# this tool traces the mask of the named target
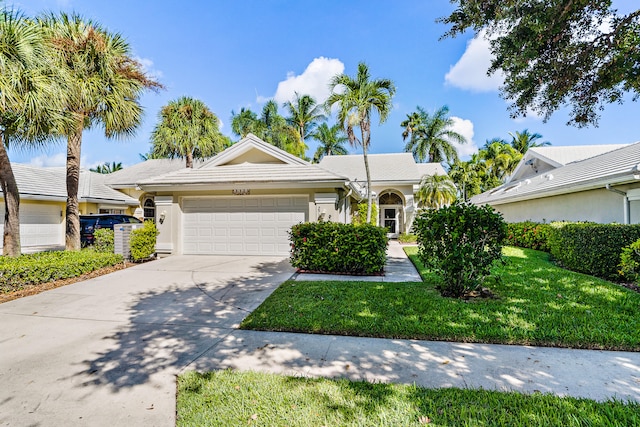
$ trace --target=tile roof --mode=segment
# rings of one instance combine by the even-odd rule
[[[640,141],[587,159],[570,163],[534,177],[509,182],[489,191],[473,197],[471,201],[476,204],[498,204],[568,193],[603,187],[607,184],[619,184],[631,182],[640,182],[633,177],[637,173],[640,162]]]
[[[593,145],[571,146],[556,146],[534,147],[528,150],[539,155],[540,157],[548,159],[561,165],[565,165],[577,161],[583,160],[620,148],[627,146],[629,144],[612,144],[608,145]]]
[[[54,167],[46,168],[17,163],[12,163],[12,167],[21,197],[28,199],[55,200],[66,201],[67,196],[66,183],[66,169],[62,167]],[[84,201],[127,204],[132,205],[138,205],[139,201],[107,186],[105,182],[105,175],[82,169],[80,175],[78,194],[80,201]]]
[[[388,154],[369,154],[368,157],[371,176],[372,181],[408,181],[418,183],[425,174],[433,174],[437,173],[442,175],[446,174],[442,166],[438,163],[417,164],[411,153],[392,153]],[[319,164],[320,167],[348,177],[353,180],[366,181],[366,176],[363,157],[362,155],[333,155],[323,157]]]
[[[184,159],[150,159],[124,168],[118,171],[105,175],[105,183],[114,188],[130,188],[135,187],[136,183],[139,181],[187,168],[186,163]],[[204,163],[204,161],[198,160],[194,160],[194,167],[198,167]]]

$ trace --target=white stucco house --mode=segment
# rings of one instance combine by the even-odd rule
[[[289,231],[292,225],[302,222],[322,220],[349,223],[356,205],[366,200],[366,180],[363,157],[359,155],[325,157],[320,164],[312,164],[275,147],[251,134],[214,157],[197,163],[189,170],[182,159],[164,159],[148,160],[107,175],[82,170],[80,196],[80,214],[105,213],[123,213],[154,220],[160,232],[156,247],[159,254],[234,254],[287,255],[289,251]],[[440,164],[417,164],[410,153],[374,154],[369,156],[374,201],[379,207],[378,224],[387,226],[391,238],[410,229],[416,210],[414,195],[424,174],[446,174]],[[33,236],[38,236],[37,244],[41,246],[64,245],[64,216],[66,197],[65,168],[38,168],[22,165],[15,168],[21,197],[21,219],[23,223],[23,246]],[[38,218],[29,214],[33,210],[38,211]]]
[[[608,145],[553,147],[538,147],[528,150],[510,178],[503,185],[471,198],[471,202],[480,205],[489,204],[502,214],[507,222],[516,222],[530,220],[540,222],[562,221],[591,221],[601,223],[640,223],[640,142],[626,145]]]

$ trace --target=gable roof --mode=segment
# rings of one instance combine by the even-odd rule
[[[62,167],[54,167],[46,168],[17,163],[12,163],[12,167],[21,198],[35,200],[43,200],[66,201],[67,197],[66,182],[66,169]],[[105,185],[105,175],[81,169],[78,190],[78,197],[81,202],[102,203],[113,203],[137,206],[139,201]]]
[[[558,146],[534,147],[529,149],[518,164],[507,181],[508,182],[531,177],[539,173],[544,173],[567,164],[597,156],[613,150],[627,146],[629,144],[610,144],[608,145]]]
[[[640,183],[640,180],[636,179],[640,166],[640,141],[584,160],[573,162],[536,176],[506,183],[496,188],[471,198],[472,202],[476,204],[500,204],[589,190],[599,188],[604,188],[607,184],[614,185],[629,183]]]
[[[441,164],[437,163],[426,163],[422,164],[416,163],[411,153],[391,153],[389,154],[369,154],[368,158],[371,177],[372,182],[402,182],[419,183],[421,179],[424,175],[447,175]],[[363,155],[333,155],[323,157],[319,164],[319,166],[335,173],[346,176],[353,180],[357,180],[362,182],[366,182],[366,174],[364,164]]]
[[[177,159],[150,159],[124,168],[115,172],[109,174],[105,174],[105,183],[113,188],[130,188],[135,187],[137,182],[144,179],[172,172],[186,168],[184,159],[175,158]],[[194,167],[198,167],[202,165],[203,161],[194,159]]]
[[[147,190],[156,189],[166,189],[172,186],[179,185],[183,188],[203,188],[207,186],[212,186],[218,188],[248,184],[257,185],[262,187],[279,186],[304,187],[320,185],[336,185],[343,186],[348,184],[348,178],[314,165],[261,140],[254,135],[250,134],[239,142],[228,148],[211,159],[198,168],[190,169],[182,169],[174,172],[140,180],[137,184]]]

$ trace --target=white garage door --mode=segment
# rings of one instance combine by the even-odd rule
[[[308,198],[299,196],[275,197],[260,197],[250,198],[240,196],[231,198],[184,198],[183,203],[183,254],[287,255],[290,249],[288,232],[292,225],[305,221],[305,215],[308,210]]]
[[[26,203],[20,204],[20,223],[21,245],[26,248],[32,246],[55,246],[64,244],[64,227],[60,213],[62,208],[58,205],[53,205]],[[4,202],[0,201],[0,236],[4,230]],[[2,247],[2,238],[0,237],[0,247]]]

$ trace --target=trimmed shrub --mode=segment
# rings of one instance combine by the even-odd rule
[[[368,224],[358,225],[329,222],[317,222],[313,223],[303,223],[293,226],[290,232],[291,248],[291,266],[304,270],[326,272],[356,274],[378,274],[383,271],[386,258],[387,239],[386,235],[387,229]]]
[[[155,254],[156,239],[159,233],[154,222],[150,220],[144,222],[143,227],[135,229],[131,231],[130,240],[131,258],[135,261],[140,261],[149,258]]]
[[[362,225],[366,223],[367,211],[367,202],[357,204],[357,210],[353,213],[352,222],[353,225]],[[371,219],[370,224],[375,225],[378,214],[378,208],[377,204],[372,202]]]
[[[548,239],[549,250],[553,258],[565,267],[571,270],[615,281],[621,279],[618,268],[620,261],[620,256],[624,247],[628,246],[640,238],[640,225],[556,222],[551,224],[553,228]]]
[[[413,227],[418,237],[419,257],[426,266],[442,277],[443,283],[437,287],[443,296],[460,297],[471,291],[478,289],[490,272],[491,267],[495,261],[502,260],[502,245],[506,237],[507,227],[501,215],[488,205],[478,206],[456,200],[452,205],[436,210],[429,210],[422,213],[415,219]]]
[[[620,273],[624,278],[625,280],[629,280],[637,284],[640,277],[640,239],[630,245],[623,248],[620,258]]]
[[[94,240],[93,249],[98,252],[107,252],[114,253],[114,230],[106,228],[102,228],[94,231]]]
[[[98,252],[94,250],[87,249],[77,252],[58,251],[22,255],[16,258],[6,257],[0,257],[0,292],[9,292],[21,289],[26,286],[79,276],[101,268],[114,265],[123,261],[122,256],[111,253]]]
[[[550,224],[546,224],[529,221],[513,223],[507,223],[507,237],[505,242],[507,245],[538,250],[548,252],[549,250],[547,240],[552,228]]]

